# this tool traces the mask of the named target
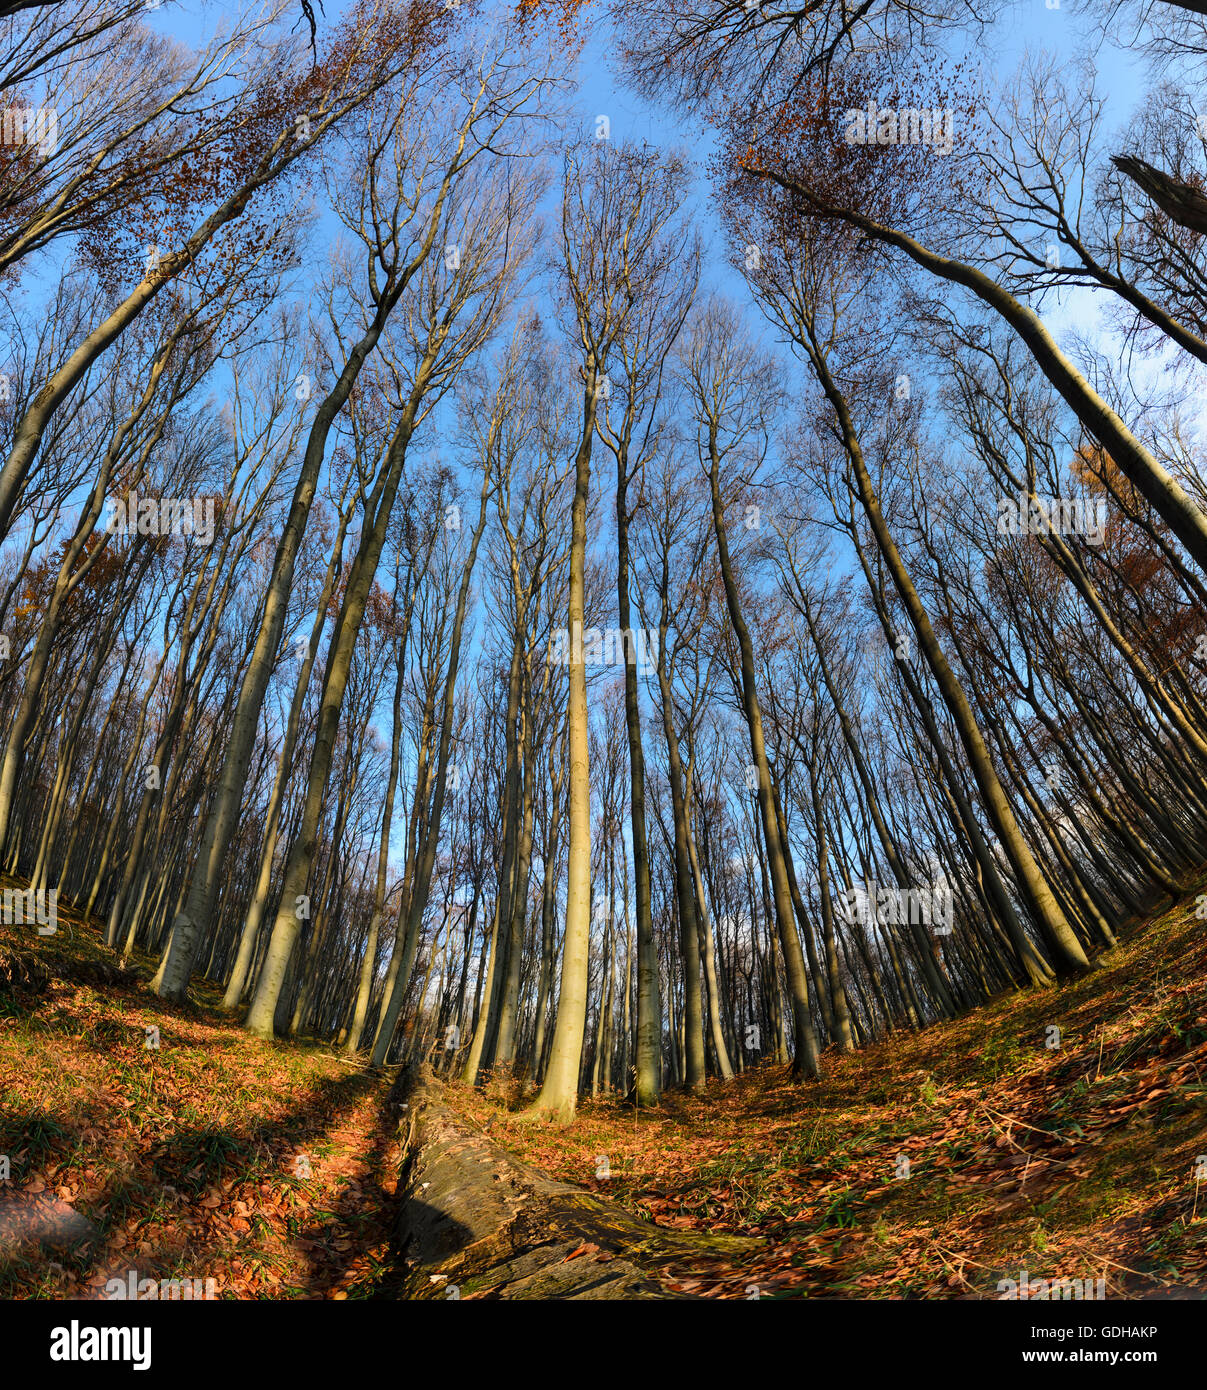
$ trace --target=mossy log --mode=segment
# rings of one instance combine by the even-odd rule
[[[680,1299],[688,1296],[668,1290],[662,1280],[687,1274],[700,1258],[740,1259],[762,1246],[755,1238],[667,1230],[581,1188],[552,1179],[518,1159],[452,1110],[440,1085],[426,1069],[401,1075],[393,1097],[405,1107],[402,1127],[405,1137],[398,1236],[407,1271],[402,1296],[413,1299]]]

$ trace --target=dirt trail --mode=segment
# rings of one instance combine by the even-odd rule
[[[515,1158],[446,1104],[443,1087],[425,1069],[400,1076],[394,1099],[404,1109],[404,1162],[400,1185],[399,1246],[408,1270],[401,1296],[408,1298],[469,1298],[509,1300],[678,1299],[691,1296],[667,1289],[667,1281],[703,1261],[754,1254],[764,1243],[754,1238],[666,1230],[576,1186],[550,1178]]]

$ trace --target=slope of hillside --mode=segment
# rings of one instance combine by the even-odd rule
[[[447,1101],[499,1143],[554,1177],[578,1184],[666,1227],[760,1237],[753,1254],[672,1260],[661,1273],[668,1290],[708,1297],[1001,1297],[1000,1280],[1086,1279],[1113,1297],[1202,1296],[1207,1289],[1207,944],[1191,900],[1133,934],[1092,976],[1055,990],[1015,994],[919,1035],[896,1035],[855,1056],[826,1055],[823,1083],[797,1087],[782,1068],[759,1066],[698,1098],[669,1095],[661,1112],[637,1113],[615,1100],[587,1101],[571,1130],[535,1127],[511,1113],[522,1088],[447,1088]],[[203,986],[188,1007],[167,1006],[147,989],[148,961],[117,973],[94,924],[63,911],[57,936],[38,939],[30,927],[0,926],[0,1154],[9,1156],[10,1180],[0,1183],[0,1297],[98,1297],[112,1277],[211,1278],[218,1298],[396,1297],[405,1274],[390,1243],[400,1153],[387,1076],[374,1076],[318,1047],[253,1041],[216,1007],[218,992]]]
[[[0,1297],[99,1298],[113,1277],[213,1279],[213,1296],[238,1298],[363,1297],[377,1293],[390,1277],[388,1232],[398,1148],[386,1108],[389,1081],[347,1064],[323,1048],[254,1041],[216,1007],[221,992],[196,981],[189,1006],[170,1006],[147,989],[152,963],[137,960],[128,976],[117,972],[95,922],[86,923],[61,906],[58,935],[38,939],[30,926],[0,926],[0,1153],[10,1156],[10,1181],[0,1183]],[[5,976],[32,956],[44,975],[14,983]]]
[[[1015,994],[917,1035],[899,1034],[853,1056],[826,1055],[823,1082],[800,1088],[782,1068],[757,1066],[728,1086],[713,1081],[702,1099],[668,1095],[663,1114],[637,1114],[612,1099],[584,1103],[572,1131],[536,1130],[509,1114],[503,1103],[460,1091],[461,1103],[502,1142],[545,1171],[596,1190],[667,1225],[765,1236],[765,1254],[735,1267],[716,1261],[684,1274],[677,1286],[708,1296],[999,1298],[1012,1293],[998,1281],[1069,1279],[1104,1280],[1106,1297],[1205,1296],[1207,1284],[1207,942],[1191,900],[1135,932],[1092,976],[1056,989]]]

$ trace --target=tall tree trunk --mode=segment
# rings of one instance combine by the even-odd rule
[[[819,1053],[810,1011],[807,974],[800,942],[795,926],[786,863],[787,850],[780,836],[772,795],[771,775],[764,742],[761,712],[755,685],[755,665],[751,639],[743,615],[731,564],[719,477],[720,466],[715,423],[709,422],[709,471],[713,521],[729,618],[740,648],[742,701],[749,734],[751,753],[758,779],[758,800],[773,894],[776,921],[792,1002],[795,1030],[794,1072],[798,1077],[817,1078],[820,1072]]]
[[[587,1007],[591,904],[591,844],[588,707],[583,644],[587,511],[599,365],[589,354],[585,372],[582,434],[575,458],[575,489],[572,513],[568,609],[568,828],[567,903],[557,1017],[547,1072],[531,1111],[567,1125],[575,1118]]]

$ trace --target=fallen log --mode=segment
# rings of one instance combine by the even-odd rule
[[[405,1133],[397,1242],[407,1271],[400,1294],[407,1299],[565,1300],[641,1300],[691,1297],[665,1288],[665,1281],[681,1276],[702,1259],[742,1259],[764,1244],[755,1238],[676,1231],[661,1227],[589,1192],[551,1178],[519,1160],[451,1109],[441,1084],[425,1069],[400,1075],[392,1097],[405,1112],[400,1128]]]

